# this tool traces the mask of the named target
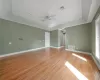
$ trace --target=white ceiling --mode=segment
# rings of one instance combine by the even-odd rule
[[[36,27],[47,30],[53,30],[61,28],[69,27],[72,26],[86,23],[91,22],[99,6],[99,0],[0,0],[0,18],[1,18],[12,21],[28,25],[35,27]],[[46,19],[45,20],[46,16],[50,16],[51,20]],[[64,9],[60,9],[61,6],[64,6]]]

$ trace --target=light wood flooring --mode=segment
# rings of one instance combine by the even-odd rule
[[[20,54],[12,56],[1,58],[0,59],[0,80],[100,80],[98,77],[99,75],[99,71],[96,65],[91,57],[91,56],[85,54],[70,52],[63,49],[46,48],[48,49],[44,49],[36,51],[29,52],[22,54]]]

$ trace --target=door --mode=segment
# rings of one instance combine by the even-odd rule
[[[50,47],[50,33],[49,32],[45,32],[45,47]]]

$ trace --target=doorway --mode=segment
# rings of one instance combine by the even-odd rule
[[[66,45],[66,30],[61,30],[60,33],[60,46],[61,46],[65,47]]]
[[[45,47],[50,47],[50,32],[45,32]]]

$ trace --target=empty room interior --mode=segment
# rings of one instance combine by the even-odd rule
[[[0,0],[0,80],[100,80],[100,0]]]

